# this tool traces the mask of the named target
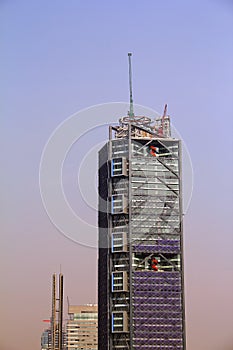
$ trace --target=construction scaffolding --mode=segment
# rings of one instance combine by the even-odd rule
[[[105,322],[109,323],[105,331],[105,335],[108,340],[108,349],[151,349],[153,344],[153,349],[185,349],[183,281],[182,228],[181,158],[181,145],[179,140],[170,137],[170,130],[166,129],[166,135],[161,135],[161,125],[156,128],[150,126],[151,121],[147,118],[134,118],[129,117],[120,119],[119,127],[110,127],[110,140],[106,147],[100,151],[101,165],[100,173],[101,183],[105,177],[104,185],[99,183],[100,195],[102,190],[107,203],[106,208],[100,208],[99,221],[101,227],[104,215],[104,230],[100,227],[100,255],[102,251],[101,244],[104,236],[105,243],[109,248],[105,256],[106,272],[106,279],[111,278],[111,289],[106,292],[105,299]],[[169,116],[159,118],[165,120],[170,127]],[[101,349],[106,349],[102,343]],[[101,321],[99,325],[101,334]]]
[[[133,109],[130,53],[129,55],[130,91],[130,110],[127,116],[120,118],[119,126],[109,126],[109,140],[99,153],[99,285],[98,289],[99,329],[98,342],[100,350],[127,350],[186,349],[185,338],[185,315],[184,292],[182,202],[181,162],[182,164],[181,141],[171,137],[170,118],[167,114],[167,104],[165,106],[163,114],[153,122],[147,116],[135,116]]]

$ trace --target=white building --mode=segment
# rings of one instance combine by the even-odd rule
[[[98,314],[97,305],[82,305],[78,306],[69,306],[68,311],[69,319],[66,326],[67,342],[67,350],[81,350],[79,349],[98,350],[98,340],[97,342],[98,334]]]

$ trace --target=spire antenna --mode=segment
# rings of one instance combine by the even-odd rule
[[[132,87],[132,74],[131,59],[132,53],[128,53],[129,65],[129,80],[130,96],[130,108],[129,115],[130,117],[134,117],[133,104]]]

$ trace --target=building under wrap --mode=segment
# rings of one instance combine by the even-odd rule
[[[152,125],[151,120],[146,117],[137,117],[128,115],[120,120],[119,127],[110,127],[109,140],[99,152],[99,277],[98,284],[99,326],[99,349],[103,350],[130,349],[138,350],[175,349],[185,349],[185,323],[184,300],[182,204],[181,173],[181,141],[170,136],[170,118],[165,115],[157,120],[156,125]]]

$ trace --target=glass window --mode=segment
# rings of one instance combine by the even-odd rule
[[[127,250],[127,240],[126,233],[124,232],[115,232],[113,233],[112,234],[112,253],[119,252],[126,252]]]
[[[125,199],[124,195],[114,195],[112,196],[112,200],[111,213],[114,214],[127,213],[126,201],[126,197]]]
[[[127,176],[127,167],[126,158],[122,157],[123,158],[115,158],[111,160],[111,175],[112,177],[119,176]]]
[[[126,271],[123,271],[119,272],[113,272],[112,275],[112,292],[116,292],[127,291],[127,273]]]

